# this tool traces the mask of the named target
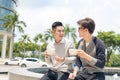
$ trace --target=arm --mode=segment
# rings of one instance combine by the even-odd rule
[[[105,65],[106,60],[105,49],[106,49],[104,44],[101,40],[97,40],[96,47],[96,57],[92,57],[91,61],[90,62],[91,64],[97,66],[95,67],[103,68]]]
[[[73,69],[73,73],[70,73],[69,78],[70,79],[74,80],[75,76],[76,78],[77,73],[80,69],[80,68],[82,65],[82,63],[79,56],[76,56],[75,64],[74,65]]]
[[[49,64],[53,63],[52,62],[52,61],[51,57],[46,54],[47,52],[45,54],[45,61]]]
[[[65,61],[64,61],[66,64],[73,63],[75,62],[76,58],[77,57],[69,55],[69,49],[75,49],[74,43],[70,42],[72,43],[68,46],[67,55],[67,57],[65,57]]]
[[[50,44],[48,44],[47,49],[45,52],[45,60],[48,64],[52,64],[52,61],[51,56],[48,51],[50,50],[48,49],[52,49],[51,48]]]
[[[74,56],[70,57],[65,57],[64,63],[65,62],[67,64],[74,63],[76,59],[76,57]]]
[[[97,47],[96,53],[96,57],[97,61],[95,64],[95,66],[102,68],[105,66],[106,59],[105,50],[105,46],[104,45],[98,46],[100,45],[95,46]]]
[[[87,54],[87,53],[80,49],[78,49],[78,56],[79,56],[86,59],[90,64],[90,65],[94,65],[100,68],[103,68],[105,65],[106,59],[105,52],[105,48],[104,44],[100,41],[98,41],[98,43],[96,45],[96,57],[93,57]]]

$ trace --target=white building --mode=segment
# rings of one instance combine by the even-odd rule
[[[3,28],[2,24],[3,22],[2,17],[8,14],[12,13],[13,7],[13,2],[12,1],[14,0],[0,0],[0,50],[1,48],[0,53],[0,60],[4,60],[6,58],[12,58],[13,46],[13,38],[12,33],[8,32],[7,32],[5,28]]]
[[[0,40],[2,44],[1,45],[2,48],[1,48],[2,50],[1,50],[1,56],[0,57],[1,59],[5,59],[5,58],[12,58],[12,51],[13,51],[13,35],[10,33],[7,32],[7,31],[0,31]],[[8,53],[6,52],[7,51],[7,47],[9,48]],[[6,46],[9,45],[9,46]],[[9,42],[8,42],[9,41]],[[8,44],[9,43],[9,44]],[[8,54],[8,55],[7,55]]]

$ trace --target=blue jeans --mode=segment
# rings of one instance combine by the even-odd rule
[[[48,72],[39,80],[67,80],[69,76],[69,73],[60,71],[56,71],[49,69]]]
[[[96,72],[91,74],[87,73],[78,72],[78,73],[74,80],[105,80],[105,77],[104,72]]]

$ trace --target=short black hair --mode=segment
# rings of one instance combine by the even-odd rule
[[[52,30],[53,30],[58,26],[63,26],[62,22],[57,21],[53,23],[52,26]]]
[[[87,28],[90,34],[91,32],[91,35],[94,31],[95,27],[95,23],[92,19],[87,17],[87,18],[77,21],[79,22],[76,22],[84,28]]]

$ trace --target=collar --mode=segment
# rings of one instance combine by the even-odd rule
[[[65,43],[65,38],[64,38],[58,43],[56,43],[54,40],[54,44],[63,44]]]

